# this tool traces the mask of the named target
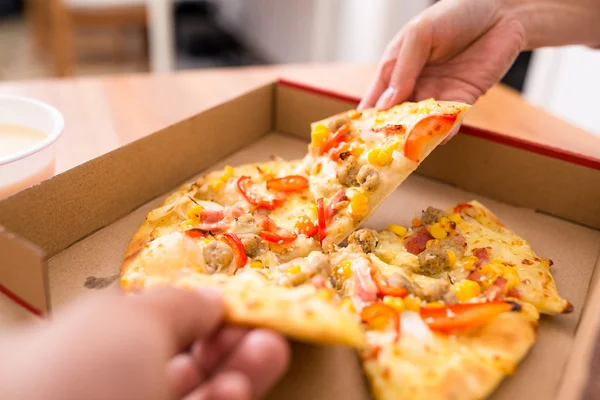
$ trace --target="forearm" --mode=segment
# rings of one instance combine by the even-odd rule
[[[551,46],[574,45],[578,44],[596,47],[600,46],[600,0],[497,0],[500,4],[500,8],[505,15],[515,17],[524,27],[526,42],[524,50],[529,50],[541,47]]]

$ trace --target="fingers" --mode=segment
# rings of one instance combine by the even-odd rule
[[[223,360],[228,359],[233,350],[237,347],[244,337],[250,330],[246,328],[228,326],[219,331],[211,337],[204,341],[200,341],[194,344],[192,348],[192,356],[202,372],[208,376],[214,371]]]
[[[401,45],[399,47],[395,64],[390,76],[388,87],[383,93],[376,103],[376,108],[385,110],[407,99],[412,93],[418,78],[428,59],[431,49],[431,33],[428,25],[423,19],[419,19],[407,26]]]
[[[282,377],[288,366],[290,357],[290,351],[288,343],[282,336],[270,331],[264,330],[254,330],[246,335],[238,345],[227,361],[220,366],[218,373],[219,375],[225,373],[237,371],[248,377],[253,390],[253,396],[258,397],[264,396],[269,389]]]
[[[252,399],[252,385],[248,377],[241,373],[237,372],[223,372],[206,384],[184,397],[184,400],[248,400]]]
[[[431,31],[424,18],[419,18],[408,24],[388,45],[377,70],[375,78],[359,105],[358,110],[373,107],[381,109],[387,109],[405,100],[411,95],[418,77],[428,59],[431,49]]]
[[[177,398],[181,398],[198,386],[203,381],[204,377],[197,365],[197,364],[193,357],[189,354],[179,354],[172,359],[167,365],[167,369],[166,373],[167,377],[167,381],[172,392]]]
[[[222,300],[218,292],[206,289],[198,290],[187,290],[168,287],[162,287],[149,290],[138,295],[131,296],[132,301],[139,307],[143,308],[143,312],[148,313],[158,329],[165,330],[171,345],[173,355],[188,347],[196,340],[207,337],[221,325],[224,314],[224,308]]]

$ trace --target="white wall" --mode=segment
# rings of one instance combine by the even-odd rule
[[[571,46],[560,48],[546,48],[535,51],[531,63],[524,89],[524,96],[532,103],[559,117],[568,121],[590,132],[600,135],[600,50],[594,50],[580,46]]]
[[[377,62],[386,44],[405,23],[429,4],[429,0],[248,0],[221,0],[217,2],[222,6],[222,20],[234,31],[239,34],[246,43],[271,62],[281,63],[325,61]]]

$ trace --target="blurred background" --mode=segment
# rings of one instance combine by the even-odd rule
[[[218,67],[260,65],[279,63],[333,62],[376,63],[386,44],[403,25],[436,0],[114,0],[0,0],[0,81],[142,72],[162,73],[178,70]],[[502,81],[539,107],[589,131],[600,134],[600,112],[596,111],[600,89],[600,52],[577,46],[559,49],[546,49],[522,53]]]

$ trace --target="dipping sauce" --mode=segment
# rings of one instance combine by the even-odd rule
[[[55,169],[55,163],[53,155],[46,150],[42,150],[35,156],[29,156],[4,165],[0,165],[0,200],[27,188],[53,176]],[[30,150],[44,140],[47,136],[42,132],[25,126],[5,123],[0,123],[0,161],[4,158]]]
[[[44,133],[28,127],[12,124],[0,123],[0,159],[10,155],[26,151],[45,139],[47,137]]]

